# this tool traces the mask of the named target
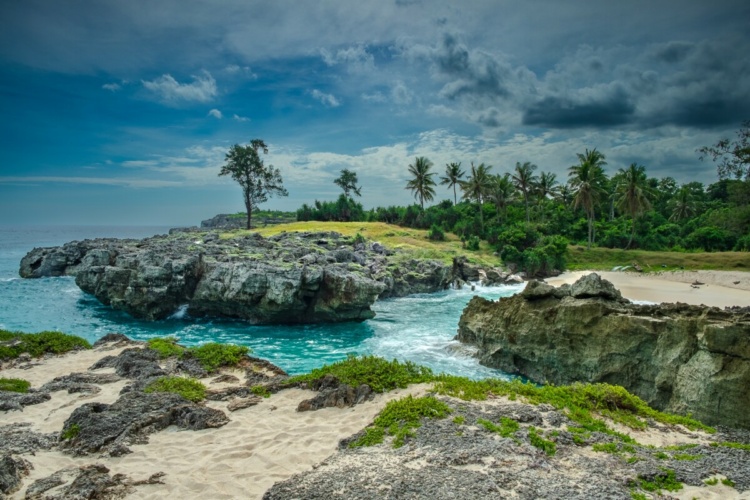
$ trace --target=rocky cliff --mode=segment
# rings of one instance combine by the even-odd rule
[[[750,313],[683,304],[635,305],[623,298],[613,285],[591,273],[572,285],[556,288],[533,280],[519,295],[492,302],[475,296],[468,304],[459,322],[458,340],[478,346],[482,364],[522,375],[540,383],[568,384],[576,381],[599,382],[621,385],[657,409],[680,414],[689,414],[705,423],[750,428]]]
[[[457,280],[467,280],[466,272],[478,273],[476,269],[462,261],[452,265],[430,260],[410,260],[403,254],[392,252],[376,242],[356,242],[337,233],[284,233],[268,238],[255,234],[239,233],[222,236],[215,232],[176,231],[171,234],[138,240],[100,239],[71,242],[59,247],[34,249],[22,259],[19,273],[24,278],[73,275],[79,287],[102,302],[139,318],[156,319],[166,318],[186,303],[189,314],[242,318],[258,324],[332,322],[367,319],[375,316],[370,307],[379,296],[394,297],[445,289]]]

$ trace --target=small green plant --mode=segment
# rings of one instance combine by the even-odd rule
[[[718,484],[718,478],[714,477],[709,479],[704,480],[704,483],[707,485],[712,486]]]
[[[746,444],[734,442],[712,442],[709,446],[716,447],[724,447],[742,450],[745,451],[750,451],[750,444]]]
[[[329,374],[334,376],[341,382],[356,387],[362,384],[368,384],[374,392],[384,392],[398,388],[404,388],[409,384],[429,382],[435,377],[429,368],[417,365],[409,361],[401,362],[396,360],[390,361],[374,356],[364,356],[360,357],[350,356],[344,360],[312,370],[310,373],[296,376],[289,379],[288,383],[292,384],[304,382],[311,382],[321,379]]]
[[[174,356],[181,356],[185,350],[185,348],[177,344],[177,337],[158,337],[147,340],[147,345],[149,348],[158,352],[161,359],[168,358]]]
[[[485,419],[478,419],[477,423],[481,425],[489,431],[494,432],[506,438],[512,437],[519,428],[518,422],[512,419],[505,417],[501,417],[499,426]]]
[[[65,428],[61,434],[61,439],[66,440],[70,440],[78,436],[80,432],[80,427],[76,422],[66,429]]]
[[[617,443],[611,442],[613,443],[596,443],[592,445],[592,450],[598,452],[602,452],[612,454],[616,454],[620,453]]]
[[[701,455],[695,455],[682,453],[678,453],[673,455],[673,459],[676,460],[687,461],[691,461],[696,460],[702,458]]]
[[[365,244],[367,240],[366,239],[361,233],[357,232],[353,238],[353,245],[363,244],[364,245]]]
[[[635,491],[631,491],[631,498],[634,500],[648,500],[648,498],[645,494]]]
[[[210,342],[202,345],[188,348],[186,352],[182,356],[191,356],[197,359],[206,371],[212,372],[223,366],[236,366],[244,356],[250,352],[249,348],[245,346],[239,346],[231,344],[223,344],[214,342]]]
[[[734,487],[735,485],[735,484],[732,480],[728,478],[725,478],[721,480],[722,484],[729,487]]]
[[[674,445],[666,446],[662,449],[673,451],[682,451],[694,448],[698,446],[699,445],[694,443],[690,443],[688,444]]]
[[[540,435],[535,427],[531,426],[528,430],[528,435],[531,445],[541,450],[549,456],[554,456],[556,453],[556,445],[554,442],[545,439]]]
[[[259,385],[255,385],[250,388],[250,391],[254,394],[258,396],[260,396],[264,398],[270,398],[271,396],[271,392],[264,386]]]
[[[662,468],[662,473],[656,475],[652,481],[649,481],[643,477],[639,477],[639,484],[642,489],[646,491],[659,493],[663,489],[669,491],[677,491],[683,488],[682,483],[678,482],[676,479],[674,470]]]
[[[669,455],[663,452],[659,451],[654,454],[654,457],[660,460],[665,460],[670,458]]]
[[[445,233],[441,227],[436,224],[432,224],[428,234],[428,239],[435,241],[445,241],[446,237],[445,238]]]
[[[45,331],[33,334],[0,330],[0,341],[15,341],[11,344],[7,345],[0,345],[0,359],[14,359],[23,353],[27,353],[33,357],[39,357],[47,353],[61,354],[72,350],[85,349],[91,349],[90,343],[83,338],[54,331]]]
[[[626,463],[631,464],[633,464],[641,460],[642,459],[636,456],[631,456],[626,459]]]
[[[465,418],[466,417],[458,415],[460,416],[455,416],[453,419],[453,423],[454,423],[458,425],[463,425],[465,422]]]
[[[31,385],[30,382],[23,379],[15,378],[0,378],[0,391],[6,391],[20,393],[27,393]]]
[[[478,236],[474,235],[470,237],[469,237],[467,241],[466,242],[466,249],[472,251],[478,251],[480,248],[480,240]]]
[[[393,447],[397,448],[403,446],[407,437],[413,437],[415,429],[421,426],[421,418],[445,418],[452,410],[444,403],[430,396],[415,398],[411,396],[389,402],[376,418],[371,426],[365,429],[365,434],[357,440],[350,443],[349,447],[370,446],[382,443],[386,434],[393,436]]]
[[[206,392],[206,386],[199,381],[194,379],[171,376],[159,378],[150,383],[145,387],[144,392],[149,393],[160,392],[173,393],[178,394],[189,401],[196,402],[204,400]]]

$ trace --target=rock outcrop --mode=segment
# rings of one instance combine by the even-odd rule
[[[481,364],[524,376],[539,383],[569,384],[573,382],[604,382],[623,386],[657,409],[679,414],[689,414],[705,423],[750,428],[750,313],[681,304],[637,305],[623,299],[613,285],[592,273],[569,287],[557,288],[533,281],[518,295],[493,301],[475,297],[468,304],[459,322],[458,340],[478,346]]]
[[[409,260],[404,254],[392,252],[376,242],[365,243],[333,233],[284,233],[268,238],[255,234],[240,233],[227,237],[206,231],[200,232],[181,232],[139,240],[97,239],[71,242],[59,247],[34,249],[21,260],[20,275],[26,278],[73,275],[78,286],[104,303],[138,318],[153,320],[167,318],[184,305],[190,315],[240,318],[258,324],[360,321],[375,316],[370,307],[378,297],[393,297],[444,290],[457,281],[466,281],[480,275],[477,268],[465,263],[451,266],[435,260]]]

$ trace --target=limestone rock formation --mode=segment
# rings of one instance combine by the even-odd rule
[[[35,248],[22,259],[19,270],[21,277],[74,276],[79,287],[105,304],[141,319],[165,319],[186,305],[191,315],[241,318],[257,324],[359,321],[373,317],[371,306],[378,297],[393,297],[444,290],[457,280],[473,280],[479,278],[478,268],[464,262],[453,266],[434,260],[411,260],[374,242],[365,244],[332,232],[306,233],[283,233],[267,238],[254,234],[181,231],[139,240],[98,239],[71,242],[56,248]],[[485,273],[486,282],[501,278],[499,272]]]
[[[604,382],[623,386],[657,409],[680,414],[689,414],[705,423],[750,428],[750,325],[750,313],[683,304],[637,305],[623,299],[613,285],[591,273],[569,287],[556,288],[533,281],[518,295],[493,301],[475,297],[468,304],[459,322],[458,340],[478,346],[481,364],[522,375],[540,383],[569,384],[573,382]]]

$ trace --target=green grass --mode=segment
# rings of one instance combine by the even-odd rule
[[[446,241],[431,241],[428,236],[429,231],[402,227],[379,222],[332,222],[310,221],[275,225],[252,230],[266,237],[271,236],[284,232],[323,232],[334,231],[353,239],[358,233],[367,240],[379,242],[391,249],[404,250],[403,258],[435,259],[447,263],[451,263],[453,257],[462,255],[467,257],[470,262],[490,266],[497,266],[501,264],[500,258],[493,254],[494,249],[484,241],[480,243],[479,251],[468,251],[463,248],[459,237],[451,233],[445,233]],[[243,237],[248,233],[245,229],[221,234],[223,238]],[[397,259],[401,256],[393,256]]]
[[[742,450],[745,451],[750,451],[750,444],[746,444],[733,442],[712,442],[709,446],[718,447],[724,447]]]
[[[709,479],[704,480],[704,482],[705,484],[710,486],[717,485],[719,481],[718,478],[714,477]]]
[[[505,438],[512,437],[519,428],[519,424],[515,420],[505,417],[501,417],[499,426],[485,419],[478,419],[477,423],[481,425],[489,431],[494,432]]]
[[[730,487],[734,487],[735,485],[735,484],[731,479],[727,478],[721,480],[722,484],[727,486]]]
[[[554,456],[556,453],[556,444],[552,441],[546,439],[541,436],[538,431],[535,427],[531,426],[528,430],[528,435],[531,445],[541,450],[549,456]]]
[[[293,384],[318,380],[329,374],[333,375],[342,383],[357,387],[362,384],[367,384],[374,392],[384,392],[398,388],[405,388],[408,384],[428,382],[435,377],[429,368],[420,366],[408,361],[400,362],[396,360],[390,361],[374,356],[365,356],[359,357],[349,356],[347,359],[315,369],[309,373],[290,378],[288,383]]]
[[[654,477],[653,481],[649,481],[641,477],[639,479],[639,487],[645,491],[659,493],[663,490],[672,491],[678,491],[683,488],[682,483],[678,482],[675,477],[675,474],[674,470],[662,468],[663,473],[660,474]]]
[[[571,270],[610,270],[616,266],[630,265],[635,261],[647,272],[678,270],[682,268],[689,270],[750,270],[750,252],[677,252],[611,249],[594,247],[590,249],[580,246],[570,246],[568,254],[567,266]]]
[[[161,392],[178,394],[190,401],[195,402],[199,402],[205,398],[206,390],[206,386],[199,381],[194,379],[171,376],[161,377],[148,384],[144,390],[147,393]]]
[[[687,461],[691,461],[696,460],[702,458],[702,456],[700,455],[696,455],[681,453],[676,453],[678,454],[674,454],[672,458],[675,460]]]
[[[255,385],[250,388],[250,391],[254,394],[258,396],[260,396],[264,398],[270,398],[271,394],[271,393],[266,387],[259,385]]]
[[[453,423],[457,424],[458,425],[463,425],[465,422],[465,417],[463,416],[457,416],[453,418]]]
[[[398,448],[404,445],[407,438],[413,436],[416,428],[421,427],[421,418],[444,418],[452,411],[448,405],[430,396],[415,398],[411,396],[389,402],[375,419],[372,425],[365,429],[365,434],[359,439],[350,443],[350,447],[370,446],[382,443],[386,435],[394,436],[393,447]]]
[[[69,440],[75,438],[80,432],[80,426],[75,423],[68,428],[63,430],[60,437],[64,440]]]
[[[532,404],[547,403],[564,412],[578,425],[568,430],[579,433],[581,444],[586,438],[586,432],[598,431],[615,436],[626,442],[633,442],[633,439],[608,427],[604,420],[595,415],[603,415],[636,429],[643,429],[643,419],[650,418],[662,423],[683,425],[693,430],[698,429],[713,433],[714,429],[688,417],[679,416],[660,412],[651,408],[641,399],[621,387],[607,384],[586,384],[576,383],[569,386],[539,386],[514,380],[509,382],[495,379],[488,379],[475,381],[460,377],[445,375],[438,375],[435,390],[440,394],[452,396],[467,400],[484,400],[489,393],[499,396],[511,396],[522,397]]]
[[[0,345],[0,359],[14,359],[23,353],[27,353],[33,357],[39,357],[47,353],[61,354],[72,350],[83,349],[91,349],[90,343],[83,338],[54,331],[47,331],[31,334],[4,330],[0,330],[0,343],[10,342],[14,345]]]
[[[188,348],[187,353],[182,356],[188,355],[196,358],[204,369],[211,373],[221,367],[228,366],[236,366],[244,356],[251,352],[249,348],[245,346],[241,346],[211,342],[198,346]]]
[[[177,344],[177,337],[158,337],[147,340],[147,346],[151,349],[157,351],[161,359],[165,359],[174,356],[180,356],[185,352],[185,348]]]
[[[15,378],[0,378],[0,391],[6,391],[20,393],[27,393],[31,385],[30,382],[23,379]]]
[[[204,369],[210,373],[216,371],[218,368],[228,366],[236,366],[244,356],[251,352],[251,349],[245,346],[241,346],[212,342],[197,346],[186,348],[177,344],[177,339],[174,337],[158,337],[147,340],[148,347],[158,352],[161,359],[168,358],[174,356],[182,358],[189,357],[196,358]]]

